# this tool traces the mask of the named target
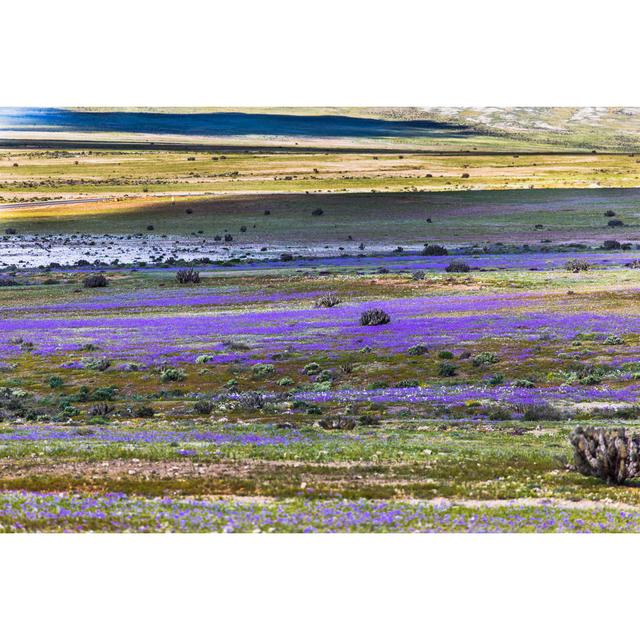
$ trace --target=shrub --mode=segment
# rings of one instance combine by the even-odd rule
[[[257,363],[251,367],[253,377],[258,379],[267,377],[271,375],[275,372],[275,367],[271,364],[261,363]]]
[[[619,335],[612,334],[608,336],[607,336],[603,342],[603,344],[608,345],[619,345],[624,344],[624,343],[623,339],[618,336]]]
[[[512,386],[518,388],[533,388],[535,387],[535,383],[530,380],[526,379],[517,379],[512,382]]]
[[[321,419],[318,423],[321,428],[329,430],[353,430],[356,425],[356,419],[350,416],[335,416],[333,417]]]
[[[419,281],[424,280],[425,276],[426,275],[424,271],[420,270],[413,272],[411,278],[415,281]]]
[[[622,220],[618,219],[612,219],[607,222],[607,226],[610,227],[617,227],[624,226],[624,222]]]
[[[508,408],[500,405],[490,407],[487,413],[487,417],[492,420],[511,420],[513,416],[511,412]]]
[[[423,249],[421,253],[425,256],[441,256],[448,255],[448,250],[444,247],[440,245],[435,245],[425,244]]]
[[[497,354],[493,352],[483,352],[476,355],[472,360],[473,366],[478,367],[484,366],[496,363],[500,360]]]
[[[49,386],[53,389],[60,388],[64,383],[63,379],[58,376],[54,375],[49,377],[48,382]]]
[[[334,294],[329,294],[320,298],[314,303],[317,308],[331,308],[338,305],[342,303],[342,299]]]
[[[410,347],[407,351],[408,354],[412,356],[419,356],[428,353],[429,349],[425,344],[420,343]]]
[[[200,273],[192,268],[187,269],[183,269],[176,272],[176,281],[180,284],[196,284],[200,283]]]
[[[614,250],[621,249],[622,246],[620,242],[616,240],[605,240],[602,245],[602,249],[607,250]]]
[[[635,433],[628,433],[624,428],[612,429],[578,426],[570,436],[570,441],[574,449],[574,459],[577,470],[584,475],[598,477],[609,484],[620,485],[625,483],[628,479],[640,476],[640,435]]]
[[[229,380],[223,385],[223,389],[230,391],[235,391],[237,390],[239,385],[237,379],[233,378]]]
[[[612,210],[607,210],[604,214],[605,217],[615,217],[616,215],[616,213]]]
[[[320,365],[318,363],[312,362],[304,366],[302,370],[304,374],[309,375],[314,375],[318,373],[321,369]]]
[[[487,381],[489,385],[496,386],[502,384],[504,381],[504,375],[500,373],[496,373],[491,376]]]
[[[295,382],[289,377],[283,377],[277,381],[277,385],[280,386],[290,386]]]
[[[447,360],[448,359],[452,359],[454,358],[454,354],[450,351],[446,350],[443,350],[438,352],[438,358]]]
[[[374,326],[388,324],[391,319],[389,315],[383,310],[374,308],[362,312],[360,319],[360,324],[364,326]]]
[[[333,372],[330,370],[326,369],[319,372],[316,378],[316,382],[325,382],[332,381],[334,377]]]
[[[237,400],[239,407],[246,410],[258,410],[263,408],[266,403],[266,396],[260,392],[252,391],[247,391],[238,395]]]
[[[214,405],[212,401],[205,399],[201,399],[196,401],[193,408],[194,412],[199,415],[209,415],[213,411]]]
[[[138,418],[149,418],[154,417],[155,413],[154,409],[150,406],[146,405],[140,405],[133,408],[131,412],[132,412],[133,417]]]
[[[295,259],[294,258],[293,254],[286,252],[284,252],[280,254],[280,260],[284,262],[292,261]]]
[[[6,278],[0,277],[0,287],[5,287],[16,286],[19,284],[15,279],[11,278]]]
[[[118,388],[111,386],[107,387],[99,387],[92,392],[89,396],[89,400],[99,401],[114,400],[118,392]]]
[[[323,209],[319,208],[315,208],[311,213],[311,215],[316,216],[322,216],[324,213]]]
[[[196,365],[197,364],[205,364],[213,360],[214,356],[209,354],[202,354],[198,356],[197,356],[195,360]]]
[[[522,418],[527,421],[556,421],[564,419],[566,416],[561,410],[547,403],[535,403],[526,407]]]
[[[451,363],[447,362],[443,362],[439,364],[438,371],[438,375],[442,377],[451,377],[455,376],[457,371],[456,367]]]
[[[570,272],[577,273],[583,271],[588,271],[591,267],[590,263],[583,259],[569,259],[565,264],[565,269]]]
[[[5,234],[8,235],[16,235],[17,233],[17,229],[9,227],[5,229]]]
[[[458,260],[454,260],[446,267],[445,271],[451,273],[465,273],[470,271],[470,267],[467,263]]]
[[[184,380],[186,377],[184,370],[178,368],[168,367],[161,370],[160,374],[160,378],[161,382],[178,382]]]
[[[108,281],[106,277],[102,274],[91,274],[84,279],[83,284],[85,288],[99,288],[108,286]]]
[[[98,371],[104,371],[111,366],[111,361],[106,358],[85,358],[81,361],[84,368],[86,369]]]
[[[89,415],[92,417],[105,417],[114,411],[112,406],[105,402],[101,402],[91,406],[89,410]]]

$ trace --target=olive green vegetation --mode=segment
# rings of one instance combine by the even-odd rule
[[[243,392],[315,389],[317,373],[331,371],[326,383],[333,388],[387,386],[443,384],[438,369],[445,352],[432,349],[420,355],[369,351],[288,353],[268,370],[235,363],[219,364],[195,361],[204,351],[194,344],[193,362],[181,366],[183,375],[164,382],[159,370],[61,369],[59,364],[88,354],[80,344],[78,352],[59,356],[39,356],[27,350],[11,358],[0,374],[0,387],[20,392],[22,419],[0,422],[0,434],[18,437],[27,424],[64,431],[69,439],[3,440],[0,445],[1,488],[5,489],[132,492],[147,495],[203,495],[214,494],[282,497],[304,495],[327,497],[496,499],[537,498],[612,500],[639,505],[635,486],[612,488],[573,472],[568,435],[574,423],[550,419],[514,420],[509,410],[491,403],[468,402],[461,406],[438,408],[427,404],[386,406],[373,403],[295,403],[285,399],[254,409],[241,407],[231,399],[216,400],[199,415],[197,403],[232,389]],[[320,279],[290,270],[260,273],[220,269],[203,272],[198,292],[251,292],[273,290],[285,293],[331,291],[348,301],[390,297],[441,294],[475,295],[479,292],[530,291],[526,309],[636,312],[637,294],[619,288],[637,279],[635,272],[623,269],[596,270],[575,274],[561,270],[549,272],[474,272],[462,275],[430,274],[417,283],[409,274],[362,275],[340,268]],[[484,339],[469,345],[470,358],[456,361],[456,383],[478,383],[491,373],[501,385],[524,379],[541,386],[565,382],[576,359],[602,367],[637,345],[637,337],[625,336],[621,344],[584,339],[562,344],[546,340],[534,345],[526,361],[511,357],[527,345],[514,340]],[[67,271],[54,274],[60,284],[41,284],[50,274],[18,273],[25,286],[0,288],[0,310],[10,308],[12,317],[20,317],[18,306],[37,308],[54,302],[87,301],[139,290],[165,292],[176,286],[173,272],[160,271],[111,271],[106,292],[79,288],[83,274]],[[637,427],[638,419],[631,409],[609,420],[583,409],[580,422]],[[630,365],[597,369],[612,387],[635,368]],[[353,430],[330,430],[322,420],[346,413],[354,418]],[[263,303],[198,308],[198,313],[267,308]],[[172,442],[146,442],[133,436],[146,432],[175,435]],[[243,444],[241,436],[287,439],[286,444]],[[82,312],[82,317],[123,314],[122,308]],[[134,418],[130,408],[151,407],[155,417]],[[154,315],[158,310],[134,304],[125,313]],[[100,440],[103,428],[122,437],[120,442]],[[314,300],[281,302],[286,307],[312,307]],[[193,435],[215,432],[223,441],[206,442]],[[166,315],[186,313],[179,305],[162,311]],[[50,310],[51,317],[75,312]],[[38,336],[25,334],[24,338],[37,344]],[[95,413],[104,402],[110,411]]]
[[[325,243],[363,243],[374,242],[391,246],[437,241],[455,245],[497,242],[535,245],[553,242],[596,244],[607,238],[622,241],[640,241],[640,191],[635,189],[546,189],[531,190],[412,193],[273,194],[209,197],[169,200],[161,198],[142,201],[122,201],[1,211],[3,219],[20,233],[40,233],[144,234],[151,241],[160,234],[187,235],[202,232],[205,238],[229,231],[243,245],[293,242],[309,246]],[[611,208],[624,225],[616,228],[609,227],[604,213]],[[315,209],[322,209],[323,215],[311,215]],[[153,231],[146,230],[149,223],[155,227]]]

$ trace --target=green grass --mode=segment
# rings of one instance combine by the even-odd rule
[[[191,198],[183,200],[149,199],[143,202],[113,202],[48,208],[39,210],[3,210],[4,221],[24,233],[148,233],[146,225],[154,224],[153,234],[189,234],[201,231],[208,237],[230,231],[238,243],[292,242],[308,245],[324,243],[348,242],[349,235],[357,242],[384,242],[391,246],[424,242],[444,242],[448,244],[498,242],[536,244],[543,240],[594,243],[605,239],[640,240],[640,190],[613,190],[563,189],[559,190],[482,191],[430,193],[273,194]],[[626,226],[615,229],[607,227],[604,211],[613,208]],[[311,211],[322,207],[324,216],[312,216]],[[240,225],[247,225],[247,232],[240,234]],[[543,224],[543,229],[535,229],[535,224]]]

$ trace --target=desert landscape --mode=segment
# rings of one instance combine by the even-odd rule
[[[640,109],[630,108],[226,108],[0,109],[0,531],[260,532],[638,532],[640,528],[640,207]]]

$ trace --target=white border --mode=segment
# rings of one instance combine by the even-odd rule
[[[505,638],[603,638],[622,625],[625,614],[634,611],[635,591],[623,588],[635,568],[624,560],[635,556],[635,536],[541,535],[241,535],[60,535],[8,536],[2,540],[3,576],[0,585],[3,631],[16,630],[9,638],[181,638],[204,637],[303,639],[325,638]]]
[[[236,0],[229,2],[138,0],[115,0],[98,5],[80,0],[24,0],[2,5],[2,62],[0,78],[0,105],[9,106],[425,106],[630,106],[640,104],[640,86],[637,82],[637,6],[627,0],[538,0],[534,3],[520,3],[509,0],[458,0],[446,2],[423,0],[325,0],[313,4],[292,0]]]

